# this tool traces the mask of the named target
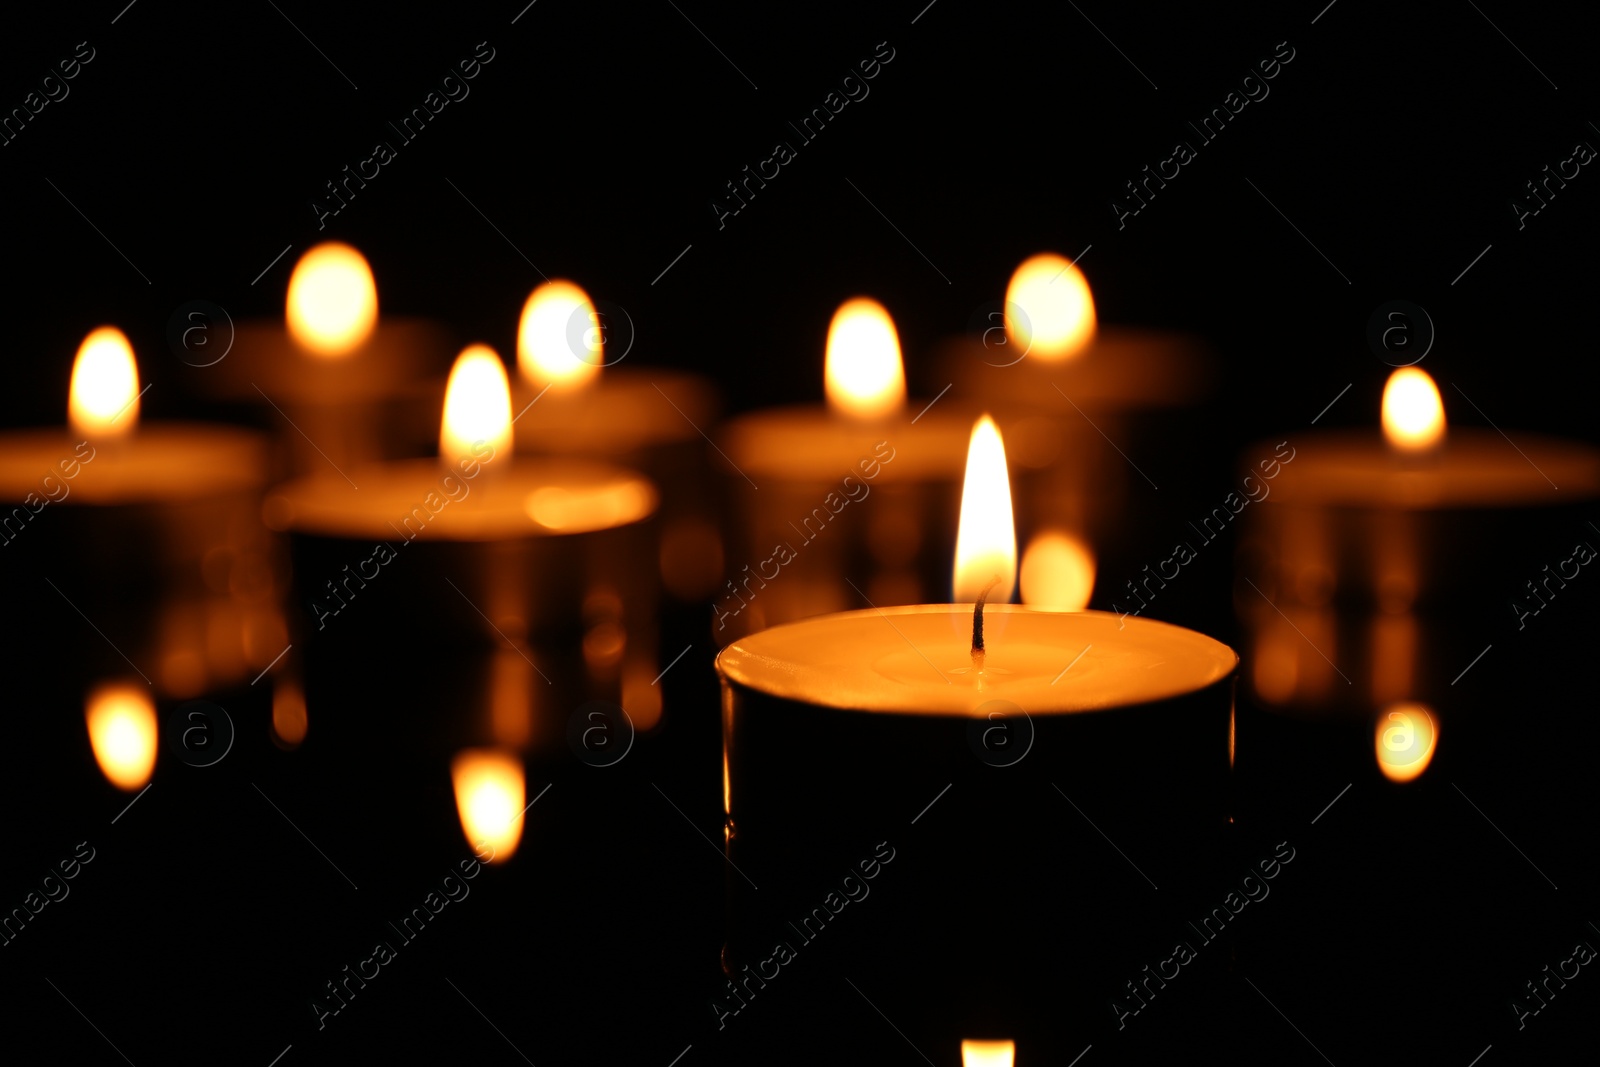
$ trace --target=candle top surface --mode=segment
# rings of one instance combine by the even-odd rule
[[[247,320],[235,324],[231,348],[205,374],[192,376],[197,388],[209,395],[261,402],[263,395],[274,404],[330,405],[382,399],[403,392],[409,382],[436,369],[448,369],[451,344],[445,329],[430,320],[384,315],[365,342],[344,357],[322,358],[300,347],[281,320]]]
[[[1451,427],[1438,450],[1419,456],[1401,456],[1385,442],[1380,429],[1332,430],[1290,439],[1296,453],[1272,486],[1272,498],[1284,503],[1424,509],[1439,509],[1570,502],[1600,494],[1600,451],[1581,443],[1514,431],[1509,439],[1495,431],[1472,427]]]
[[[900,411],[878,419],[854,419],[835,412],[821,404],[780,407],[742,415],[727,422],[718,437],[733,463],[759,481],[762,475],[790,481],[834,481],[844,474],[854,474],[861,461],[879,459],[885,482],[960,478],[965,467],[968,439],[976,413],[947,400],[931,411],[927,401],[912,400]]]
[[[501,457],[480,465],[473,477],[430,458],[374,464],[348,469],[349,482],[335,473],[299,479],[272,490],[263,507],[263,519],[271,528],[329,537],[384,540],[407,537],[407,529],[426,527],[425,539],[440,541],[488,541],[576,534],[620,527],[642,521],[654,513],[658,495],[653,484],[643,476],[617,466],[571,460],[545,461]]]
[[[941,367],[959,383],[957,389],[1001,410],[1014,407],[1072,411],[1066,399],[1086,410],[1112,411],[1179,406],[1194,402],[1208,391],[1210,359],[1199,341],[1180,332],[1100,325],[1086,348],[1074,357],[1049,360],[1036,355],[1019,355],[1006,344],[985,344],[983,338],[972,336],[953,338],[944,345]]]
[[[974,669],[971,653],[972,604],[902,606],[825,615],[764,630],[726,646],[716,663],[725,680],[780,698],[845,710],[969,717],[990,701],[1005,700],[1031,715],[1095,711],[1144,704],[1195,692],[1231,676],[1239,661],[1233,649],[1198,632],[1153,620],[1102,612],[1051,613],[1006,604],[987,607],[984,612],[986,654],[981,674]]]
[[[650,446],[700,439],[700,426],[709,426],[716,417],[718,402],[712,385],[701,377],[662,368],[607,368],[595,380],[578,389],[563,390],[558,386],[545,391],[518,377],[512,381],[514,410],[526,412],[514,429],[517,446],[525,451],[564,454],[624,455]]]
[[[260,487],[266,480],[268,446],[260,433],[235,427],[209,424],[148,422],[125,438],[92,440],[63,427],[10,431],[0,436],[0,500],[19,503],[31,493],[73,505],[117,505],[187,501]],[[61,482],[70,490],[57,496]]]

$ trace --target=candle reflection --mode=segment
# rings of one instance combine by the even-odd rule
[[[525,801],[525,785],[523,768],[516,756],[502,749],[483,748],[461,750],[452,761],[452,778],[460,820],[468,841],[475,847],[482,841],[493,848],[493,863],[504,863],[515,852],[521,837],[521,814]]]
[[[139,790],[149,781],[156,760],[157,726],[155,709],[147,688],[131,682],[103,684],[92,691],[87,699],[86,718],[94,756],[103,774],[118,788],[129,791]]]

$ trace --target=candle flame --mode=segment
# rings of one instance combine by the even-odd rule
[[[440,435],[439,458],[447,466],[474,453],[472,446],[481,441],[491,446],[497,456],[510,450],[512,441],[510,389],[505,369],[497,353],[486,345],[474,344],[463,350],[454,363],[447,384]]]
[[[907,393],[899,340],[892,318],[881,304],[868,298],[855,298],[841,304],[830,323],[825,356],[825,389],[830,408],[854,418],[871,419],[883,417],[902,407]]]
[[[1092,593],[1096,571],[1094,554],[1078,537],[1065,533],[1047,530],[1030,540],[1023,554],[1020,571],[1021,596],[1024,604],[1044,610],[1077,612],[1086,609]]]
[[[1377,722],[1375,748],[1379,770],[1391,781],[1406,782],[1419,777],[1430,765],[1438,737],[1437,726],[1428,708],[1420,703],[1405,702],[1390,705]]]
[[[366,259],[353,247],[335,241],[314,246],[299,259],[290,279],[286,303],[286,320],[291,335],[301,346],[319,357],[335,359],[347,356],[365,343],[377,325],[378,309],[375,281]]]
[[[140,408],[137,366],[131,346],[125,335],[116,327],[104,326],[90,332],[79,347],[74,363],[69,390],[69,424],[75,433],[98,439],[118,437],[130,434],[137,426]]]
[[[604,364],[604,329],[590,299],[582,288],[566,280],[554,280],[537,287],[526,301],[519,324],[517,353],[518,371],[524,379],[541,388],[552,385],[557,391],[582,388],[596,378]]]
[[[1385,435],[1392,447],[1401,452],[1416,454],[1431,451],[1441,443],[1446,431],[1446,421],[1439,392],[1431,376],[1414,366],[1396,369],[1389,377],[1382,397],[1382,422]]]
[[[961,1046],[963,1067],[1014,1067],[1015,1043],[1010,1040],[963,1040]]]
[[[463,749],[452,761],[452,780],[461,823],[469,843],[476,847],[481,841],[492,847],[493,862],[504,862],[514,853],[520,841],[525,800],[525,781],[522,765],[515,755],[502,748]]]
[[[91,745],[102,774],[121,790],[134,791],[142,789],[151,777],[157,755],[157,720],[153,702],[147,690],[132,683],[110,683],[94,688],[86,703],[86,716]]]
[[[1006,293],[1004,317],[1008,340],[1026,353],[1048,361],[1068,360],[1080,354],[1093,338],[1096,328],[1096,316],[1092,297],[1086,278],[1073,262],[1053,253],[1042,253],[1025,260],[1013,274]]]
[[[973,602],[997,575],[1000,583],[989,597],[991,603],[1008,603],[1015,589],[1018,569],[1011,494],[1004,447],[998,427],[987,413],[976,422],[970,440],[962,493],[954,569],[954,600],[959,603]]]

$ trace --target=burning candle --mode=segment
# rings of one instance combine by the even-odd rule
[[[1251,690],[1267,706],[1305,710],[1353,708],[1365,716],[1393,701],[1440,698],[1451,683],[1448,663],[1481,650],[1484,644],[1453,646],[1455,628],[1436,624],[1481,597],[1484,569],[1499,561],[1538,556],[1541,541],[1528,535],[1558,527],[1553,517],[1600,494],[1600,450],[1539,435],[1449,425],[1440,392],[1422,369],[1408,366],[1392,372],[1381,397],[1382,430],[1321,430],[1247,453],[1263,455],[1245,482],[1264,491],[1261,508],[1249,507],[1240,541],[1241,570],[1236,600],[1251,633]]]
[[[1052,252],[1025,259],[1012,274],[1003,303],[974,323],[974,334],[947,342],[941,353],[939,382],[954,382],[953,392],[992,410],[1010,445],[1017,476],[1018,522],[1031,540],[1047,533],[1067,537],[1087,549],[1071,565],[1094,559],[1093,544],[1115,549],[1123,525],[1140,524],[1155,501],[1142,492],[1149,477],[1132,465],[1141,439],[1175,436],[1172,410],[1191,405],[1204,394],[1209,375],[1204,353],[1194,340],[1175,333],[1101,325],[1087,278],[1073,262]],[[1037,559],[1038,565],[1060,553],[1059,543],[1049,541]]]
[[[67,427],[0,433],[0,546],[31,564],[6,569],[10,593],[31,603],[47,597],[62,603],[63,625],[80,626],[87,617],[106,639],[85,647],[88,675],[126,673],[129,664],[163,696],[189,698],[239,681],[266,666],[283,648],[284,636],[266,535],[253,520],[265,474],[266,450],[259,434],[220,425],[144,421],[137,360],[124,333],[107,325],[87,334],[74,361],[67,404]],[[45,626],[17,634],[24,656],[55,657]]]
[[[1118,812],[1118,846],[1132,855],[1161,855],[1165,871],[1196,873],[1215,864],[1226,816],[1231,695],[1238,658],[1227,646],[1196,632],[1159,622],[1098,612],[1045,612],[1003,604],[1018,574],[1002,440],[987,416],[971,430],[953,582],[960,603],[869,608],[784,624],[734,641],[716,658],[723,689],[729,914],[725,969],[735,982],[745,979],[775,939],[797,946],[812,928],[793,925],[814,912],[806,891],[831,872],[850,869],[858,841],[887,838],[897,853],[936,848],[938,858],[922,856],[922,876],[872,918],[874,960],[912,959],[939,917],[984,907],[1004,885],[1007,900],[1033,900],[1071,885],[1072,905],[1028,913],[1028,946],[1071,936],[1075,965],[1089,974],[1123,947],[1083,931],[1083,914],[1116,928],[1142,875],[1122,867],[1128,881],[1082,888],[1081,856],[1041,855],[1037,842],[1083,812]],[[971,923],[957,931],[940,925],[943,974],[984,974],[982,1001],[1035,1011],[1026,980],[1028,952],[1005,924]],[[929,995],[929,1019],[969,1017],[958,980]],[[937,845],[912,846],[917,821],[937,821]],[[872,892],[894,892],[886,873]]]
[[[634,347],[634,327],[623,308],[599,309],[580,286],[559,278],[538,286],[526,300],[517,328],[517,373],[514,389],[517,447],[523,453],[595,458],[620,463],[645,473],[661,488],[659,567],[666,588],[681,600],[700,602],[711,595],[719,575],[704,565],[705,559],[722,557],[721,535],[708,518],[717,511],[707,475],[707,449],[701,429],[712,425],[720,403],[713,387],[702,377],[660,367],[623,363]],[[631,660],[636,669],[654,668],[654,660]]]
[[[403,448],[395,428],[403,424],[391,409],[423,378],[440,366],[449,349],[446,333],[430,320],[380,315],[377,285],[371,268],[357,249],[337,241],[311,247],[296,263],[286,290],[283,320],[240,321],[233,328],[231,348],[192,375],[193,386],[210,396],[260,405],[280,427],[298,472],[324,471],[376,459]],[[226,343],[218,336],[207,336],[207,346]]]
[[[752,413],[729,421],[719,435],[738,518],[738,538],[715,607],[714,637],[722,643],[767,625],[839,609],[862,600],[881,605],[919,602],[946,595],[956,496],[970,416],[959,412],[955,398],[908,402],[898,335],[887,311],[875,301],[859,298],[843,303],[830,323],[825,356],[826,406],[804,405]],[[945,536],[925,537],[927,530],[944,530]]]
[[[499,355],[485,345],[471,345],[459,355],[450,377],[438,425],[438,457],[355,466],[343,473],[304,477],[272,491],[262,512],[270,527],[290,532],[307,649],[306,698],[313,708],[336,700],[342,674],[366,664],[381,677],[399,647],[430,657],[440,647],[455,651],[429,672],[432,685],[448,680],[447,713],[417,712],[413,682],[395,678],[392,699],[422,716],[417,741],[511,743],[527,751],[548,750],[561,739],[560,724],[507,725],[533,717],[536,705],[549,717],[593,698],[619,702],[623,682],[619,664],[584,654],[584,641],[596,627],[614,628],[619,651],[635,636],[625,627],[632,614],[654,610],[648,547],[657,494],[648,478],[623,468],[579,459],[530,459],[513,455],[509,381]],[[529,671],[509,708],[502,672],[493,665],[510,654]]]

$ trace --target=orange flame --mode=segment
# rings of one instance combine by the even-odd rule
[[[118,788],[129,791],[141,790],[150,779],[157,756],[157,723],[154,705],[147,689],[132,683],[110,683],[94,688],[86,703],[86,716],[92,749],[102,773]]]
[[[872,299],[856,298],[845,302],[836,311],[830,324],[825,355],[825,389],[830,408],[854,418],[871,419],[883,417],[902,407],[906,394],[906,384],[898,336],[892,319],[882,305]]]
[[[1008,340],[1022,351],[1048,361],[1068,360],[1080,354],[1093,338],[1096,330],[1096,316],[1092,297],[1086,278],[1073,262],[1051,252],[1030,257],[1017,268],[1007,288],[1004,318]]]
[[[604,364],[604,331],[590,299],[583,289],[568,281],[554,279],[536,288],[526,302],[519,322],[517,355],[518,371],[524,379],[538,387],[553,386],[558,391],[583,387],[596,377]]]
[[[510,450],[512,439],[512,424],[510,390],[506,372],[498,354],[486,345],[473,344],[458,355],[448,379],[440,435],[439,458],[447,466],[471,454],[473,445],[481,441],[492,447],[497,457]]]
[[[502,749],[483,748],[461,750],[452,761],[452,776],[459,817],[468,841],[475,847],[485,841],[493,850],[493,862],[504,862],[516,851],[522,832],[522,813],[525,801],[525,780],[522,765],[515,755]]]
[[[987,413],[976,422],[970,440],[961,501],[953,580],[955,602],[974,602],[995,576],[1001,580],[989,596],[988,603],[1009,603],[1016,586],[1018,567],[1011,494],[1004,447],[997,425]]]
[[[137,426],[140,410],[137,366],[131,346],[125,335],[116,327],[104,326],[94,330],[86,336],[76,354],[69,390],[69,424],[75,433],[97,439],[121,437],[132,433]]]
[[[1426,372],[1414,367],[1405,367],[1393,371],[1385,385],[1382,402],[1382,422],[1385,435],[1391,446],[1400,452],[1415,454],[1428,452],[1438,447],[1446,434],[1446,420],[1439,391],[1432,379]]]
[[[290,334],[301,346],[319,357],[335,359],[347,356],[365,343],[377,325],[378,309],[375,281],[366,259],[352,246],[330,241],[312,248],[299,259],[290,279],[286,302],[286,319]]]

